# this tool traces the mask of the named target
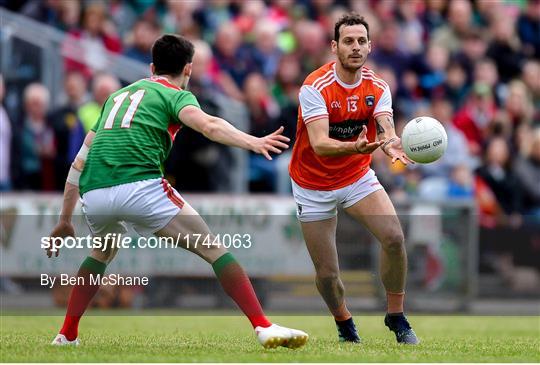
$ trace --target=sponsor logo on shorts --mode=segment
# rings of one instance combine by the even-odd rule
[[[301,204],[297,204],[297,212],[299,216],[302,214],[302,206]]]

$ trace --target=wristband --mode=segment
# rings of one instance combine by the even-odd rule
[[[66,181],[71,184],[77,186],[79,186],[79,182],[81,174],[81,171],[80,171],[73,167],[73,165],[72,165],[69,171]]]

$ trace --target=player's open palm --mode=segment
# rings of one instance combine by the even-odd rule
[[[54,228],[51,233],[49,237],[59,237],[64,238],[69,236],[75,237],[75,231],[72,223],[67,221],[61,220]],[[49,258],[52,257],[52,253],[55,252],[55,256],[58,257],[59,253],[59,248],[57,248],[53,252],[52,242],[46,250],[47,255]]]
[[[369,154],[376,150],[376,149],[384,143],[384,141],[377,141],[370,143],[367,138],[367,127],[363,124],[362,130],[359,135],[358,138],[355,143],[355,147],[357,152],[363,154]]]
[[[283,125],[281,127],[272,133],[264,137],[257,138],[255,143],[252,149],[253,152],[264,155],[268,160],[273,160],[269,153],[271,152],[279,154],[290,146],[286,143],[290,141],[290,139],[282,134],[284,130]]]
[[[394,140],[389,140],[387,145],[382,147],[383,151],[390,157],[392,158],[392,164],[399,160],[406,165],[410,164],[414,164],[414,161],[408,158],[403,149],[400,137],[399,139],[397,136]]]

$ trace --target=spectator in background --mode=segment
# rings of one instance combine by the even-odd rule
[[[198,25],[195,21],[194,14],[196,7],[200,4],[196,1],[187,1],[167,0],[167,5],[168,11],[163,17],[162,22],[164,33],[176,33],[181,34],[187,37],[191,36],[198,39],[202,37],[202,29],[199,29]],[[212,36],[204,39],[213,40],[213,33]]]
[[[64,92],[68,100],[57,109],[51,113],[49,117],[54,134],[56,146],[56,155],[54,163],[55,177],[55,190],[63,191],[67,174],[71,165],[83,142],[85,137],[85,131],[83,126],[77,115],[79,108],[86,102],[88,83],[82,74],[77,72],[72,72],[65,75],[64,82]]]
[[[279,62],[282,56],[282,53],[277,44],[278,28],[275,24],[267,20],[263,20],[254,25],[254,43],[251,49],[254,61],[256,62],[258,68],[266,79],[270,80],[274,78],[277,72]]]
[[[522,44],[524,54],[529,57],[533,57],[540,60],[540,0],[528,0],[526,4],[525,12],[520,15],[517,21],[517,31]]]
[[[222,93],[222,92],[218,83],[219,79],[219,71],[215,62],[212,50],[208,43],[201,40],[195,40],[193,43],[195,47],[195,52],[192,67],[192,72],[189,85],[190,90],[199,97],[207,97],[212,98],[212,94],[217,93]]]
[[[484,58],[486,53],[488,44],[484,39],[479,29],[473,28],[464,34],[463,38],[462,47],[455,57],[455,60],[459,62],[465,68],[467,75],[467,83],[471,82],[473,78],[474,65],[476,64]]]
[[[462,42],[464,35],[473,27],[472,18],[472,9],[470,1],[466,0],[453,0],[448,2],[448,12],[447,17],[448,23],[435,30],[431,36],[430,43],[436,45],[443,47],[453,53],[457,52],[461,47]]]
[[[93,100],[90,101],[81,106],[78,111],[78,116],[84,128],[84,132],[87,133],[95,124],[100,114],[102,106],[110,95],[121,87],[119,80],[114,76],[110,74],[99,74],[94,77],[92,85],[92,90]]]
[[[22,129],[17,141],[17,146],[19,149],[19,180],[17,186],[22,189],[39,190],[53,190],[54,186],[54,176],[53,161],[55,154],[55,150],[54,135],[52,129],[48,124],[47,113],[49,106],[50,97],[49,92],[42,84],[36,83],[32,83],[27,86],[24,91],[24,114],[20,125]]]
[[[508,92],[504,106],[505,110],[508,114],[514,128],[515,128],[522,124],[531,124],[534,111],[533,108],[532,99],[529,91],[525,83],[520,80],[512,80],[508,86]]]
[[[501,101],[504,96],[505,92],[505,88],[499,79],[499,76],[495,62],[488,58],[485,58],[480,60],[475,64],[473,74],[473,84],[481,83],[482,84],[486,84],[493,92],[496,104],[500,105]]]
[[[418,16],[417,11],[418,3],[415,1],[400,1],[397,5],[397,17],[400,29],[399,36],[399,44],[401,51],[407,54],[420,54],[423,50],[423,26]]]
[[[467,81],[467,76],[465,68],[463,67],[461,63],[457,61],[452,61],[449,65],[446,71],[446,80],[444,84],[444,88],[443,93],[451,100],[453,108],[457,111],[463,105],[469,92],[469,87]]]
[[[474,197],[474,176],[468,164],[457,164],[452,168],[450,177],[447,189],[447,197],[452,199],[453,198],[468,199]]]
[[[298,95],[302,83],[301,76],[300,65],[298,59],[293,55],[285,55],[281,59],[275,81],[271,89],[272,96],[276,101],[281,111],[281,113],[278,119],[283,125],[285,129],[283,134],[291,139],[290,146],[294,145],[296,134],[298,111],[299,102]]]
[[[0,192],[4,191],[11,190],[10,162],[11,158],[11,142],[12,138],[11,123],[2,102],[4,97],[5,92],[3,76],[0,73]]]
[[[280,111],[279,106],[269,91],[269,86],[261,73],[251,73],[246,79],[244,87],[244,92],[246,96],[246,105],[249,111],[251,124],[250,133],[256,136],[265,136],[269,131],[277,129],[280,126],[276,126],[276,119]]]
[[[241,89],[245,81],[248,74],[257,70],[256,65],[248,49],[242,45],[242,35],[236,26],[232,23],[223,23],[220,27],[217,33],[214,48],[215,59],[220,71],[219,82],[222,88],[227,95],[237,100],[243,101],[245,96]]]
[[[447,0],[426,0],[426,8],[421,16],[421,20],[425,29],[424,40],[425,40],[427,35],[431,34],[434,30],[444,25],[445,21],[443,14],[443,12],[447,4]]]
[[[131,30],[137,19],[137,16],[135,12],[130,3],[123,0],[107,0],[108,12],[117,29],[119,34],[123,37]]]
[[[202,32],[202,38],[211,44],[215,44],[217,40],[216,35],[218,29],[222,28],[223,24],[229,23],[233,17],[228,1],[220,0],[209,0],[204,6],[196,10],[193,15],[196,23],[200,25]],[[177,1],[180,3],[185,1]]]
[[[287,29],[291,23],[291,15],[294,10],[295,4],[294,0],[275,0],[270,3],[267,14],[267,18],[277,25],[280,31]]]
[[[490,24],[494,24],[493,23],[501,13],[505,12],[509,15],[508,11],[510,10],[509,4],[513,2],[508,2],[504,0],[488,0],[486,1],[472,1],[474,8],[474,15],[473,13],[474,24],[483,28],[488,28]]]
[[[498,203],[504,212],[509,215],[519,214],[521,210],[521,192],[519,188],[519,182],[511,167],[510,155],[507,141],[500,137],[495,137],[488,142],[483,164],[476,170],[476,174],[484,181],[496,197]]]
[[[318,23],[312,21],[300,20],[295,25],[293,29],[293,34],[295,35],[297,47],[294,54],[299,58],[301,69],[303,74],[306,74],[319,67],[329,61],[328,46],[327,35],[324,28]]]
[[[425,95],[429,97],[440,95],[445,91],[443,85],[446,80],[446,71],[449,60],[449,53],[446,48],[436,45],[431,44],[427,49],[426,60],[426,69],[420,77],[420,86],[423,90]]]
[[[67,56],[65,61],[66,71],[78,71],[82,73],[89,79],[90,79],[94,71],[102,71],[106,69],[108,65],[107,56],[107,51],[114,53],[120,53],[122,48],[121,40],[117,35],[112,22],[107,19],[106,9],[103,4],[95,2],[87,5],[83,12],[82,30],[75,29],[69,32],[67,40],[64,44],[64,51]]]
[[[523,194],[523,210],[525,214],[530,214],[540,218],[540,128],[536,128],[532,134],[530,146],[525,154],[525,155],[519,157],[515,164],[515,172],[520,184],[519,186]]]
[[[258,22],[263,20],[263,17],[266,10],[266,4],[261,0],[251,0],[249,1],[243,1],[238,4],[239,8],[239,12],[234,16],[233,21],[239,31],[243,34],[247,34],[251,33]]]
[[[280,107],[284,108],[292,103],[298,104],[297,102],[298,96],[297,91],[302,82],[300,64],[296,56],[292,55],[285,55],[280,59],[274,84],[272,86],[272,92],[273,96],[277,101]]]
[[[500,14],[493,23],[490,30],[493,35],[493,39],[490,43],[487,50],[486,55],[495,62],[500,78],[502,82],[507,82],[516,77],[519,76],[523,62],[523,56],[520,49],[519,40],[515,32],[515,20],[505,14]]]
[[[76,0],[72,1],[61,1],[59,5],[59,11],[60,21],[56,27],[63,31],[69,31],[76,28],[78,25],[80,20],[81,4],[80,0]]]
[[[151,48],[155,40],[159,37],[161,32],[159,24],[157,22],[141,18],[135,24],[132,32],[131,41],[131,46],[124,51],[125,56],[146,64],[150,64],[152,62],[151,53]]]
[[[536,60],[528,60],[525,64],[522,70],[521,80],[526,84],[528,88],[532,95],[533,104],[533,108],[536,109],[536,114],[534,117],[535,122],[540,124],[540,62]]]
[[[458,111],[454,117],[454,125],[463,132],[468,142],[470,153],[475,156],[480,156],[487,132],[488,128],[496,113],[496,106],[494,102],[491,89],[486,84],[478,83],[473,86],[471,94],[468,98],[464,106]]]
[[[395,22],[391,21],[383,26],[377,37],[376,42],[374,42],[371,55],[371,61],[378,65],[380,67],[387,67],[392,69],[399,79],[400,78],[409,65],[409,55],[405,53],[399,47],[399,25]]]
[[[250,127],[250,134],[258,137],[268,134],[267,131],[275,130],[279,127],[278,118],[280,111],[277,103],[269,92],[269,87],[266,81],[262,75],[258,73],[252,73],[246,79],[244,87],[244,92],[246,96],[246,105],[248,109],[251,126]],[[275,160],[260,159],[254,154],[250,154],[250,191],[274,191],[276,181]]]

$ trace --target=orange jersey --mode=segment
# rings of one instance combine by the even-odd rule
[[[355,182],[369,171],[369,167],[371,160],[371,154],[358,154],[334,157],[319,156],[314,151],[310,143],[306,125],[322,118],[329,118],[329,137],[342,141],[355,141],[362,129],[363,125],[367,125],[367,137],[370,142],[375,141],[376,137],[375,117],[384,113],[392,115],[392,104],[390,92],[387,84],[366,67],[361,68],[361,79],[356,84],[346,84],[339,79],[335,70],[335,62],[331,62],[319,68],[308,76],[300,90],[299,96],[300,102],[297,127],[297,138],[293,150],[289,170],[291,178],[300,186],[306,189],[327,191],[342,188]]]

